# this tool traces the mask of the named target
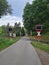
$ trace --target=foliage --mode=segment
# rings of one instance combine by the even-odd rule
[[[48,32],[49,28],[49,23],[48,25],[49,21],[49,1],[47,0],[33,0],[32,4],[27,3],[24,9],[23,17],[24,25],[28,32],[30,32],[30,30],[35,31],[35,25],[39,24],[43,25],[43,30],[44,28],[43,34],[45,31],[45,34],[47,30]],[[45,30],[46,28],[46,31]]]
[[[20,35],[21,30],[20,23],[17,24],[16,22],[13,28],[13,33],[16,33],[17,36],[21,36]]]
[[[49,32],[48,32],[44,34],[42,34],[42,38],[48,40],[49,42]]]
[[[49,53],[49,44],[39,43],[41,42],[32,42],[31,44],[35,47],[45,51]]]
[[[1,32],[0,36],[4,36],[3,37],[7,35],[6,30],[6,26],[4,24],[2,27],[1,25],[2,33]]]
[[[21,29],[21,35],[24,36],[25,35],[25,31],[23,27]]]
[[[2,33],[2,28],[0,26],[0,36]]]
[[[8,13],[12,13],[11,10],[12,10],[10,4],[9,6],[7,0],[0,0],[0,17],[7,14]]]
[[[14,26],[10,26],[9,22],[7,25],[2,25],[0,28],[0,37],[8,37],[9,35],[9,28],[12,28],[12,34],[15,33],[17,35],[15,36],[20,36],[20,32],[23,37],[25,35],[25,31],[23,27],[20,27],[20,23],[15,23],[15,25]]]
[[[0,51],[8,47],[13,44],[17,41],[18,41],[19,37],[15,38],[14,38],[2,37],[4,38],[0,38]]]

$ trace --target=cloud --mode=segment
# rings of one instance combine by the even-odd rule
[[[10,25],[14,26],[15,21],[16,22],[19,23],[20,21],[22,27],[23,25],[22,19],[23,18],[10,15],[6,15],[8,16],[3,16],[0,20],[0,26],[3,25],[7,25],[7,23],[10,23]]]
[[[22,27],[23,25],[22,19],[23,11],[23,10],[27,2],[33,3],[31,2],[34,0],[7,0],[8,2],[11,6],[13,10],[13,14],[11,15],[3,16],[0,20],[0,26],[3,25],[7,25],[7,23],[11,23],[9,24],[13,26],[16,21],[17,23],[20,22]]]
[[[33,0],[8,0],[8,1],[11,6],[13,10],[13,15],[20,17],[22,17],[23,13],[23,9],[24,9],[27,2],[32,3]]]

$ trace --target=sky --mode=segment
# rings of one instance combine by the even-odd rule
[[[22,27],[23,25],[22,17],[23,13],[23,9],[24,9],[27,2],[32,3],[32,0],[7,0],[9,4],[10,5],[11,5],[12,10],[13,8],[12,12],[12,15],[9,15],[9,14],[5,16],[3,16],[0,20],[0,26],[3,25],[7,25],[7,23],[10,23],[10,25],[14,25],[15,22],[19,23],[20,21]]]

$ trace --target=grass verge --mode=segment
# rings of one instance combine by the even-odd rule
[[[0,51],[8,47],[14,43],[19,40],[19,37],[15,37],[17,38],[0,38]]]
[[[49,44],[42,43],[40,42],[34,42],[36,41],[30,43],[35,47],[45,51],[49,53]]]

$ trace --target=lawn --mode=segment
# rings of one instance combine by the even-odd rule
[[[14,38],[10,38],[4,37],[6,38],[0,38],[0,51],[8,47],[14,43],[19,40],[19,37]]]
[[[40,42],[34,42],[36,41],[30,43],[35,47],[45,51],[49,53],[49,44],[42,43]]]

